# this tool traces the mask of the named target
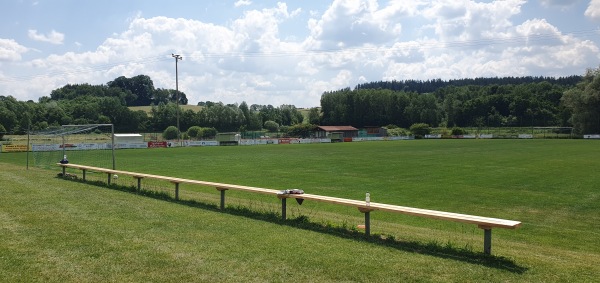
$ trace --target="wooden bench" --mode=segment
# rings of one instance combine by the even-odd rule
[[[480,228],[484,230],[484,254],[491,254],[491,232],[493,228],[515,229],[521,226],[521,222],[517,221],[485,217],[463,214],[431,210],[401,206],[372,202],[368,204],[364,201],[310,194],[295,194],[283,193],[279,190],[203,181],[148,174],[117,170],[74,164],[62,164],[58,163],[57,165],[62,167],[64,177],[66,168],[82,170],[83,179],[85,182],[86,175],[86,171],[98,172],[107,174],[107,183],[111,184],[112,175],[118,174],[126,176],[130,176],[137,179],[138,190],[141,190],[141,180],[145,178],[167,181],[175,184],[175,199],[179,200],[179,184],[183,183],[214,187],[221,192],[220,206],[221,210],[225,208],[225,192],[228,190],[236,190],[263,194],[276,196],[281,200],[282,214],[282,219],[286,219],[287,206],[286,201],[289,198],[297,199],[302,201],[309,200],[354,207],[365,215],[365,234],[370,236],[370,212],[377,210],[410,215],[477,225]]]

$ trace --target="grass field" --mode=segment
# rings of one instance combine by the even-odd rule
[[[151,113],[152,106],[129,106],[131,107],[127,107],[132,111],[141,111],[139,110],[146,112],[149,116]],[[193,110],[194,112],[198,112],[202,110],[203,106],[193,105],[180,105],[180,106],[183,111],[188,110]]]
[[[523,221],[522,229],[515,230],[494,229],[492,252],[497,257],[481,258],[482,231],[474,226],[380,212],[371,213],[372,232],[394,240],[388,241],[358,237],[353,227],[362,222],[362,214],[355,209],[320,203],[288,204],[290,218],[307,219],[315,225],[277,221],[278,200],[267,196],[228,192],[228,209],[222,213],[215,208],[219,195],[214,188],[182,186],[182,198],[195,202],[165,200],[105,187],[53,178],[59,170],[24,169],[24,153],[0,154],[1,171],[0,228],[0,282],[62,281],[255,281],[303,281],[316,282],[337,281],[388,282],[417,281],[516,282],[595,281],[600,271],[600,174],[600,143],[588,140],[417,140],[392,142],[154,149],[117,151],[117,169],[276,189],[300,188],[310,193],[363,200],[366,191],[371,192],[371,201]],[[172,193],[172,184],[148,183],[149,188]],[[119,177],[118,184],[131,185],[134,181]]]

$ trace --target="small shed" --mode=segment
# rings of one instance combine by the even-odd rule
[[[330,137],[332,133],[342,133],[344,138],[351,138],[358,137],[358,129],[354,127],[350,126],[318,126],[316,132],[316,137],[319,138],[326,138]]]
[[[359,132],[359,136],[362,137],[382,137],[387,136],[387,129],[382,127],[370,126],[366,126],[360,131]]]
[[[241,135],[238,133],[233,132],[235,133],[218,133],[216,137],[217,142],[221,145],[237,145],[239,144],[241,139]]]
[[[133,134],[129,133],[131,134],[114,134],[115,143],[143,143],[144,141],[143,136],[140,134]]]

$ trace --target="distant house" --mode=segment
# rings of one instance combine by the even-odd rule
[[[316,130],[316,137],[319,138],[328,138],[333,133],[342,133],[344,138],[351,138],[358,137],[358,129],[351,126],[318,126]]]

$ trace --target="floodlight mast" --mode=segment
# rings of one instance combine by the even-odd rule
[[[175,58],[176,72],[176,110],[177,128],[178,133],[177,131],[178,144],[179,142],[182,147],[180,134],[179,115],[179,100],[178,81],[178,60],[182,60],[182,56],[178,54],[173,54],[172,52],[172,57]]]

